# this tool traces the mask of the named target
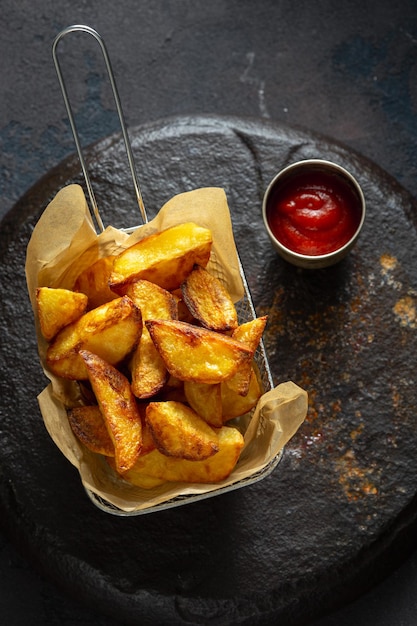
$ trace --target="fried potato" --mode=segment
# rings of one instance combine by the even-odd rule
[[[168,374],[165,364],[157,350],[149,334],[148,330],[144,327],[139,343],[133,355],[130,366],[132,377],[132,389],[135,396],[142,399],[151,397],[161,390],[167,380]],[[177,299],[166,290],[146,280],[139,280],[129,286],[127,294],[140,309],[143,321],[153,318],[164,319],[176,319],[178,311]]]
[[[87,308],[88,298],[84,294],[76,293],[70,290],[58,288],[39,287],[36,291],[36,302],[41,331],[44,337],[47,341],[51,341],[56,334],[64,327],[81,317],[85,312]]]
[[[143,321],[150,319],[176,319],[178,314],[178,305],[176,297],[166,290],[156,284],[146,280],[138,280],[128,286],[127,294],[132,300],[141,310]]]
[[[113,269],[109,283],[111,289],[121,295],[125,294],[129,285],[139,279],[144,279],[157,284],[168,290],[177,289],[196,264],[206,267],[210,256],[212,244],[212,236],[209,230],[191,222],[177,225],[149,236],[134,244],[114,258]]]
[[[162,389],[168,377],[168,372],[165,364],[162,358],[156,349],[154,344],[146,328],[144,328],[139,344],[135,350],[131,362],[130,367],[132,378],[132,390],[135,396],[139,399],[144,399],[152,397]]]
[[[49,369],[55,374],[64,378],[79,380],[84,380],[88,378],[87,370],[84,362],[78,353],[82,349],[89,350],[113,365],[118,364],[135,348],[140,338],[142,330],[142,322],[140,309],[125,295],[86,313],[80,318],[60,331],[47,349],[46,360]]]
[[[165,402],[150,402],[146,410],[146,420],[158,450],[166,455],[196,461],[204,460],[218,452],[217,436],[213,429],[189,407],[179,402],[167,401]]]
[[[152,489],[166,483],[165,480],[146,475],[141,473],[135,475],[135,486],[139,487],[143,489]],[[117,473],[115,462],[113,457],[107,457],[107,461],[110,467]],[[133,470],[129,470],[128,472],[123,475],[123,479],[128,473]]]
[[[191,380],[202,383],[215,384],[223,381],[234,375],[238,368],[252,358],[253,352],[243,344],[219,333],[174,320],[147,320],[145,324],[170,374],[181,380]]]
[[[259,317],[242,324],[235,329],[232,334],[233,338],[246,344],[254,351],[255,351],[262,337],[267,321],[267,315]]]
[[[237,313],[233,302],[228,292],[218,278],[212,275],[203,267],[196,265],[181,286],[184,301],[192,315],[196,319],[206,328],[219,332],[226,332],[235,329],[238,324]]]
[[[243,396],[231,389],[227,383],[221,383],[221,389],[223,422],[227,422],[229,420],[247,413],[255,407],[262,393],[261,385],[254,369],[252,367],[251,371],[249,387],[247,394]]]
[[[228,477],[233,470],[239,458],[244,442],[243,437],[237,429],[224,426],[217,431],[219,451],[214,455],[203,461],[193,461],[167,456],[156,450],[146,455],[138,457],[134,466],[123,475],[124,479],[134,484],[141,486],[143,476],[156,478],[170,482],[205,483],[216,483]]]
[[[261,316],[263,317],[256,318],[237,327],[232,334],[232,338],[242,342],[255,352],[260,342],[267,320],[267,316]],[[234,391],[240,395],[244,396],[248,393],[251,379],[251,371],[252,365],[248,363],[241,367],[231,379],[227,381],[227,385]]]
[[[114,255],[110,255],[99,259],[80,274],[76,280],[73,288],[75,292],[80,292],[88,296],[88,308],[91,309],[95,308],[119,296],[111,290],[108,283],[112,271],[113,265]]]
[[[115,456],[115,464],[118,472],[123,473],[132,467],[139,455],[142,447],[142,420],[133,394],[128,379],[114,367],[95,354],[86,350],[80,350],[80,356],[84,362],[87,369],[89,379],[114,446]]]
[[[242,434],[236,429],[224,425],[227,421],[251,411],[261,395],[261,387],[254,369],[253,357],[266,323],[266,317],[239,326],[235,306],[223,284],[205,269],[211,254],[212,236],[210,231],[191,222],[178,225],[145,238],[117,255],[101,258],[78,275],[72,291],[41,288],[37,293],[39,319],[50,310],[52,318],[59,326],[45,335],[49,344],[46,355],[46,363],[50,371],[60,377],[78,381],[89,392],[85,400],[89,405],[68,410],[68,421],[77,439],[91,451],[105,456],[109,466],[123,478],[142,489],[152,489],[166,482],[215,483],[228,477],[237,463],[244,443]]]
[[[211,427],[221,427],[223,423],[222,414],[221,388],[220,383],[208,385],[203,383],[197,383],[193,381],[184,381],[184,391],[186,399],[189,404],[199,416],[203,418]]]
[[[110,457],[114,457],[115,453],[114,446],[99,406],[94,405],[90,406],[78,406],[67,411],[69,423],[74,434],[87,448],[93,452]]]

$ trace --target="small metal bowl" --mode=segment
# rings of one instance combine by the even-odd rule
[[[365,219],[366,207],[365,199],[361,188],[355,178],[344,168],[332,162],[319,159],[309,159],[292,164],[280,171],[271,181],[264,195],[262,209],[264,224],[273,245],[279,254],[287,261],[299,267],[311,269],[328,267],[335,264],[345,257],[355,244],[361,231]],[[349,231],[343,240],[330,250],[323,253],[317,250],[311,253],[297,250],[295,245],[290,247],[285,239],[284,233],[274,216],[278,210],[277,204],[291,193],[291,190],[300,191],[308,189],[325,189],[332,192],[343,205],[348,218],[352,220]],[[302,234],[306,241],[311,234],[312,242],[315,236],[323,236],[324,232],[319,225],[313,229],[306,231],[310,235]],[[314,215],[309,208],[310,215]]]

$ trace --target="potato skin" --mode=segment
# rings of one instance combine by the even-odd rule
[[[72,430],[75,436],[91,451],[105,456],[114,457],[114,446],[108,431],[101,411],[98,405],[93,405],[89,406],[83,406],[75,407],[67,411],[68,419]]]
[[[220,281],[201,266],[195,265],[192,271],[181,285],[181,289],[184,301],[193,317],[199,321],[205,328],[219,332],[226,332],[234,330],[238,325],[237,313],[234,305],[228,292]]]

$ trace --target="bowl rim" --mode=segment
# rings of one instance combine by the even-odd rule
[[[282,169],[272,178],[265,191],[262,203],[262,214],[265,227],[271,240],[277,248],[282,250],[287,258],[291,257],[300,261],[304,261],[321,263],[327,260],[331,260],[335,257],[342,257],[345,252],[346,254],[356,241],[362,229],[365,220],[366,212],[366,200],[362,189],[359,183],[353,175],[344,167],[335,162],[324,159],[316,158],[312,158],[297,161],[288,165]],[[347,178],[356,191],[360,201],[361,211],[361,217],[358,225],[355,231],[349,240],[335,250],[324,254],[316,255],[310,255],[297,252],[284,245],[275,235],[270,228],[267,213],[267,204],[271,191],[280,179],[289,174],[294,170],[307,168],[311,166],[318,169],[321,168],[335,171],[344,178]]]

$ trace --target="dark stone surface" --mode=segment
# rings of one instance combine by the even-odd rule
[[[75,149],[51,59],[51,43],[60,29],[74,22],[90,24],[102,33],[108,45],[128,122],[131,127],[181,113],[247,116],[307,128],[332,137],[377,163],[416,197],[417,127],[417,10],[415,0],[356,0],[338,4],[331,0],[316,2],[229,0],[153,0],[124,0],[118,3],[108,0],[71,0],[2,0],[0,25],[1,81],[0,116],[0,216],[5,216],[22,194]],[[0,537],[0,612],[3,622],[13,625],[114,625],[118,621],[68,598],[39,572],[38,559],[31,559],[16,531],[12,546],[9,533]],[[321,620],[318,625],[415,626],[417,606],[417,554],[406,534],[399,559],[409,554],[409,559],[397,570],[397,561],[387,557],[381,571],[395,569],[386,581],[364,595],[360,600]],[[77,43],[66,56],[65,70],[77,79],[71,83],[78,121],[86,144],[119,130],[98,51],[92,45]],[[0,430],[6,470],[30,459],[30,450],[20,449],[17,459],[12,451],[14,441],[1,424],[27,417],[27,397],[15,393],[13,379],[22,338],[17,320],[5,336],[10,345],[2,341],[1,384],[13,398],[9,406],[0,406]],[[23,240],[14,242],[0,253],[11,257],[5,288],[9,307],[17,272],[22,282],[20,257],[14,258],[14,249],[21,249],[31,227],[30,219],[14,211],[11,219],[2,223],[2,243],[19,231]],[[38,460],[47,475],[60,457],[41,428],[29,442],[37,455],[45,444],[52,461]],[[29,325],[29,304],[25,295],[24,300],[13,304]],[[331,336],[336,339],[336,321],[349,323],[352,317],[341,318],[338,308]],[[29,332],[24,344],[35,359],[35,347]],[[74,485],[69,494],[80,493],[70,467],[66,471]],[[401,388],[404,398],[415,404],[412,389]],[[378,513],[378,505],[369,511],[370,523]],[[32,490],[43,492],[27,475]],[[33,198],[32,217],[39,199]],[[365,327],[355,328],[363,338]],[[313,440],[314,423],[308,426]],[[13,495],[13,482],[9,481],[11,499]],[[294,300],[287,309],[296,311]],[[275,319],[276,328],[282,328],[281,321]],[[70,510],[71,521],[78,514]],[[25,552],[24,560],[15,548]],[[298,375],[304,369],[297,364]]]
[[[111,517],[95,509],[84,494],[75,471],[54,447],[44,429],[35,397],[44,385],[37,354],[23,271],[26,243],[42,209],[62,185],[79,180],[79,165],[75,157],[66,161],[32,188],[2,222],[1,290],[2,350],[6,367],[14,376],[2,381],[2,438],[0,450],[2,521],[8,531],[47,576],[97,610],[128,624],[271,624],[306,624],[315,616],[357,596],[388,573],[412,543],[415,529],[417,468],[414,404],[415,369],[406,356],[416,351],[416,258],[411,254],[417,243],[415,201],[393,179],[364,158],[322,137],[266,122],[218,117],[180,117],[131,130],[135,161],[142,163],[143,193],[150,215],[173,194],[209,184],[224,187],[229,199],[237,244],[258,313],[271,315],[265,341],[275,382],[290,379],[306,388],[311,396],[308,420],[287,447],[276,472],[255,486],[178,509],[127,519]],[[297,269],[278,259],[263,230],[260,207],[263,191],[276,169],[296,160],[313,157],[329,158],[348,168],[358,178],[367,199],[368,220],[358,245],[345,261],[332,268],[312,272]],[[136,222],[123,144],[117,134],[86,151],[93,183],[104,221],[126,226]],[[16,361],[16,337],[25,337],[20,342],[21,358]]]

